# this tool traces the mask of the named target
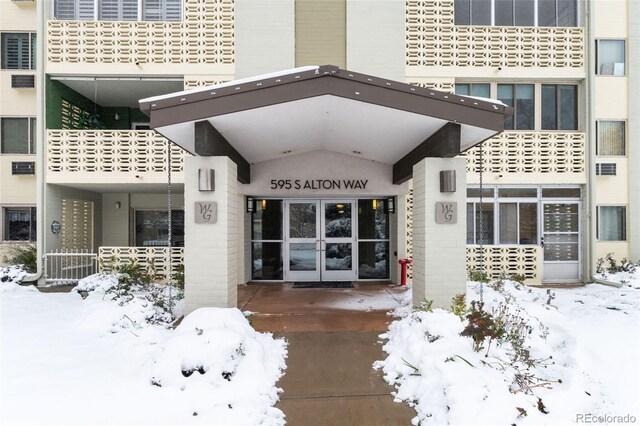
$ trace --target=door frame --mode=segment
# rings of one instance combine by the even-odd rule
[[[320,235],[321,241],[321,281],[356,281],[357,277],[357,272],[356,267],[358,262],[357,243],[357,209],[358,207],[357,200],[350,198],[345,198],[341,199],[320,199],[321,211],[321,231]],[[330,238],[329,243],[347,243],[351,244],[351,270],[327,270],[326,253],[327,238],[326,233],[326,223],[325,206],[328,204],[340,204],[338,203],[351,204],[351,237],[346,237]]]
[[[284,246],[283,255],[283,277],[285,281],[321,281],[321,240],[321,221],[320,217],[321,211],[321,203],[319,199],[284,199],[284,217],[283,242]],[[315,204],[316,208],[316,236],[313,238],[292,238],[289,236],[290,224],[290,204]],[[316,269],[309,271],[290,271],[290,243],[315,244],[316,260]]]
[[[544,241],[542,248],[541,258],[542,266],[542,282],[576,282],[582,280],[582,264],[583,256],[582,252],[583,248],[582,233],[582,200],[577,200],[546,199],[540,201],[540,241]],[[555,204],[575,204],[577,207],[577,216],[578,229],[576,232],[578,239],[578,257],[577,261],[545,261],[544,256],[545,245],[548,243],[544,240],[545,230],[544,213],[545,215],[545,205],[552,205]],[[561,274],[556,274],[556,270],[560,271],[561,265],[573,265],[576,264],[576,276],[568,277]],[[548,276],[550,271],[552,276]]]

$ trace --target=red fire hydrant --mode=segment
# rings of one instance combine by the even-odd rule
[[[401,265],[401,286],[406,286],[407,280],[407,266],[408,264],[412,264],[412,259],[408,259],[404,258],[406,259],[399,259],[397,263]]]

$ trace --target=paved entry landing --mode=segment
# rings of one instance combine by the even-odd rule
[[[291,283],[248,284],[238,286],[238,306],[241,310],[253,312],[252,321],[254,328],[259,331],[284,332],[321,331],[385,331],[393,318],[386,313],[398,306],[406,288],[385,283],[375,282],[356,282],[354,288],[341,289],[323,288],[293,288]]]
[[[358,426],[409,425],[416,412],[404,403],[393,403],[392,388],[385,383],[380,372],[372,369],[372,363],[385,358],[379,336],[393,319],[386,313],[397,306],[406,289],[386,283],[355,283],[354,289],[294,289],[290,283],[278,284],[251,284],[238,286],[238,305],[242,310],[254,312],[252,319],[254,327],[260,331],[273,331],[276,337],[284,337],[288,342],[287,370],[277,385],[284,390],[277,405],[286,415],[287,424],[293,426]]]

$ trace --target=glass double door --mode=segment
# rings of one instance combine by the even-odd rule
[[[285,205],[285,266],[284,277],[286,281],[354,281],[356,277],[355,258],[356,241],[354,228],[355,218],[354,200],[286,200]]]

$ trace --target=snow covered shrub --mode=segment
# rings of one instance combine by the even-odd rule
[[[27,273],[35,273],[37,270],[37,250],[35,245],[31,244],[24,245],[18,245],[11,248],[8,255],[3,256],[3,262],[9,265],[21,266]]]
[[[0,268],[0,282],[4,283],[7,282],[17,283],[17,284],[21,283],[23,278],[28,274],[22,267],[15,265],[11,265],[6,267]]]
[[[607,273],[614,274],[624,272],[634,274],[638,266],[638,265],[630,261],[626,258],[622,258],[619,265],[617,261],[613,256],[613,253],[607,253],[604,258],[598,258],[596,265],[596,272],[601,275],[605,277],[607,276]]]
[[[466,293],[459,293],[454,296],[452,300],[451,311],[456,315],[462,319],[466,316],[467,311],[466,300]]]
[[[495,322],[492,314],[485,311],[483,302],[472,301],[469,312],[466,317],[467,323],[464,329],[459,335],[464,336],[471,337],[473,341],[473,349],[476,353],[483,349],[486,340],[488,340],[490,345],[492,340],[499,338],[503,335],[504,331],[500,324]]]
[[[473,270],[469,269],[468,272],[468,277],[470,281],[480,282],[484,283],[488,283],[490,280],[488,275],[487,272],[479,270]]]

